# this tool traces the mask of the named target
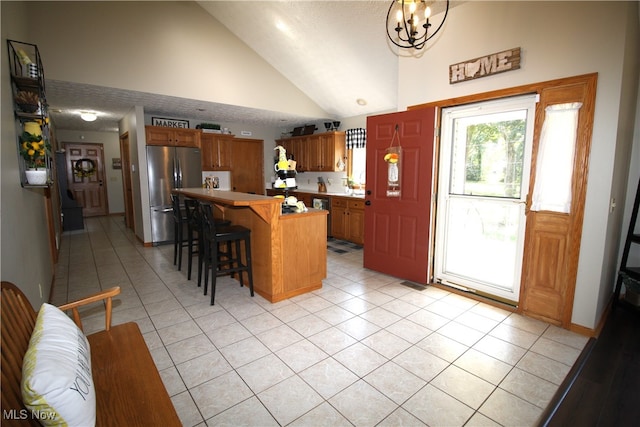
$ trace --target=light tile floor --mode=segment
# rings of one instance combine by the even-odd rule
[[[432,287],[419,291],[400,284],[401,280],[362,268],[362,250],[343,254],[328,251],[328,275],[320,290],[274,304],[257,295],[253,298],[231,278],[220,279],[214,307],[195,282],[186,280],[186,267],[180,273],[173,264],[173,245],[145,248],[124,226],[122,217],[87,218],[85,230],[63,234],[52,302],[59,304],[117,284],[123,291],[114,304],[114,323],[137,321],[184,426],[287,426],[402,426],[534,425],[581,351],[587,338],[539,321],[499,309]],[[95,306],[85,312],[85,328],[88,333],[103,327],[102,307]]]

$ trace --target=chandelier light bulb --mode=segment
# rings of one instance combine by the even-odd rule
[[[447,17],[449,8],[450,0],[393,0],[389,8],[386,21],[388,38],[395,45],[401,48],[419,50],[424,48],[427,42],[437,34],[442,27]],[[434,25],[430,21],[433,13],[442,16],[442,20]],[[420,19],[424,14],[424,22]],[[433,26],[436,31],[431,31]],[[395,16],[391,13],[395,10]],[[395,22],[391,21],[395,17]],[[435,6],[434,10],[431,6]]]

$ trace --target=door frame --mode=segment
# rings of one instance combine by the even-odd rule
[[[537,101],[535,95],[529,94],[494,100],[474,103],[472,108],[466,105],[442,109],[443,125],[440,132],[441,136],[449,137],[449,142],[441,137],[441,149],[445,146],[446,150],[441,150],[442,156],[437,162],[443,166],[439,170],[436,203],[441,207],[436,214],[436,226],[434,231],[436,248],[433,252],[434,256],[434,280],[447,281],[447,285],[467,289],[471,292],[514,306],[518,303],[521,285],[522,264],[524,260],[524,246],[526,226],[526,218],[525,205],[528,195],[531,172],[535,123],[536,105]],[[526,124],[524,136],[522,183],[518,199],[507,197],[495,197],[483,195],[469,194],[450,194],[448,188],[441,188],[446,183],[451,184],[451,151],[454,145],[452,140],[455,127],[454,120],[459,118],[509,112],[515,111],[526,111]],[[464,276],[453,272],[441,271],[444,260],[444,248],[448,242],[445,231],[448,218],[445,214],[448,208],[444,204],[446,199],[455,199],[474,200],[472,199],[488,201],[493,205],[503,203],[518,209],[520,222],[518,229],[515,252],[516,264],[513,270],[512,281],[513,285],[510,291],[495,285],[489,285],[478,279]],[[449,113],[453,115],[453,120],[445,116]]]
[[[73,191],[74,185],[73,179],[74,173],[74,165],[70,163],[70,156],[69,147],[75,146],[80,147],[83,149],[97,149],[99,161],[97,166],[95,175],[99,182],[100,192],[100,196],[103,200],[104,211],[104,215],[109,215],[108,193],[106,177],[106,166],[104,156],[104,143],[72,142],[63,142],[62,145],[65,149],[65,157],[67,164],[67,174],[68,188]],[[96,216],[101,214],[93,214],[87,215],[86,211],[88,210],[84,205],[83,216]]]
[[[132,230],[135,230],[135,221],[133,197],[132,179],[131,172],[131,162],[130,149],[129,132],[126,132],[119,136],[121,160],[123,191],[125,214],[125,223],[126,227]]]
[[[527,279],[526,275],[531,273],[527,260],[523,259],[523,271],[521,283],[520,303],[515,311],[570,329],[578,266],[584,216],[589,162],[595,107],[595,101],[598,73],[590,73],[582,75],[552,80],[492,91],[410,106],[408,110],[438,107],[437,116],[436,159],[439,159],[441,118],[441,108],[468,104],[519,95],[536,93],[540,95],[551,89],[573,86],[583,86],[585,94],[581,111],[583,118],[577,136],[574,166],[578,166],[581,173],[574,173],[572,187],[573,192],[570,218],[566,233],[567,243],[564,255],[567,263],[563,273],[562,281],[566,284],[560,307],[560,319],[551,319],[546,315],[522,308],[526,305]],[[534,174],[539,138],[539,133],[544,117],[543,103],[538,103],[536,110],[536,122],[531,170]],[[535,176],[531,176],[526,212],[529,212]],[[531,231],[527,226],[525,241],[525,249],[534,236],[530,235]],[[446,289],[471,297],[475,296],[451,288]],[[438,175],[438,161],[434,165],[436,178]]]

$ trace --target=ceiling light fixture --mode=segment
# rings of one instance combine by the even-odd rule
[[[81,111],[80,116],[84,121],[91,122],[96,120],[97,118],[97,114],[90,112],[82,112]]]
[[[388,38],[392,43],[401,48],[422,50],[428,40],[435,36],[442,27],[447,17],[449,6],[449,0],[393,0],[389,8],[386,21]],[[430,19],[435,8],[435,13],[439,12],[444,7],[444,16],[435,31],[429,34],[429,30],[432,25]],[[446,2],[445,6],[441,5]],[[391,13],[395,10],[395,14]]]

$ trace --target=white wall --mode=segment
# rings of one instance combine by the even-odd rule
[[[46,55],[47,78],[179,97],[275,111],[291,112],[302,117],[322,117],[328,115],[304,94],[230,32],[196,3],[183,1],[129,2],[110,1],[104,2],[26,2],[32,22],[38,22],[29,29],[30,37]]]
[[[57,130],[56,135],[60,148],[65,143],[98,143],[103,144],[104,152],[105,184],[107,191],[109,214],[120,214],[124,213],[123,185],[122,180],[122,170],[112,168],[112,158],[121,158],[119,143],[119,137],[117,132],[85,132],[65,130]],[[64,177],[59,178],[64,179]]]
[[[630,100],[621,98],[625,91],[634,100],[630,106],[633,111],[637,94],[637,78],[634,84],[622,78],[627,49],[633,51],[637,57],[638,48],[637,31],[632,32],[632,40],[625,40],[625,32],[629,26],[638,27],[638,2],[487,2],[475,1],[465,3],[451,10],[447,22],[430,47],[420,58],[401,58],[399,64],[399,111],[408,106],[565,77],[598,72],[598,83],[584,223],[572,322],[590,328],[595,327],[608,301],[600,295],[610,295],[615,273],[615,262],[619,246],[619,227],[622,210],[608,211],[611,196],[623,201],[627,183],[625,177],[629,166],[630,138],[618,134],[618,126],[633,128],[633,117],[625,116]],[[449,65],[515,47],[522,47],[521,69],[452,85],[448,83]],[[638,75],[637,62],[629,67]],[[615,168],[623,168],[619,176],[614,173]],[[614,227],[607,227],[613,221]]]
[[[0,256],[0,276],[2,280],[12,282],[21,288],[35,308],[39,308],[42,303],[48,301],[53,273],[53,268],[48,243],[48,230],[45,212],[45,204],[44,189],[26,189],[21,187],[17,150],[17,135],[14,118],[12,93],[10,80],[6,39],[29,41],[26,32],[30,19],[23,4],[10,2],[0,2],[2,40],[0,74],[1,111],[0,178],[1,183],[0,230],[1,243]]]

